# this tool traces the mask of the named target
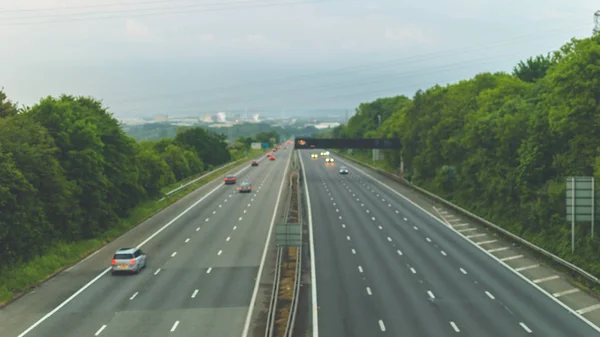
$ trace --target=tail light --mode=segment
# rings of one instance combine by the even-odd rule
[[[133,259],[131,260],[130,261],[131,266],[132,265],[136,263],[136,261],[137,260]]]
[[[116,265],[116,259],[113,259],[111,263],[112,265]]]

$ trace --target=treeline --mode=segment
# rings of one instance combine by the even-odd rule
[[[379,99],[373,102],[361,104],[347,124],[331,130],[331,137],[399,137],[402,141],[406,178],[438,195],[459,205],[600,276],[600,238],[590,239],[590,224],[577,225],[577,251],[571,255],[570,225],[566,220],[565,184],[568,176],[594,176],[600,180],[600,34],[586,39],[573,39],[556,52],[531,58],[518,64],[512,73],[482,73],[469,80],[446,86],[436,86],[416,93],[412,99],[402,96]],[[400,152],[388,151],[384,162],[388,169],[397,171],[400,165]],[[383,124],[378,126],[380,115]]]
[[[145,201],[159,196],[162,188],[181,179],[229,161],[231,157],[223,136],[202,128],[188,128],[179,131],[173,139],[138,143],[124,133],[117,121],[98,101],[87,97],[62,96],[58,98],[48,97],[31,107],[17,108],[0,90],[0,269],[24,262],[39,254],[55,243],[93,238],[115,226],[119,220],[127,217],[134,207]]]

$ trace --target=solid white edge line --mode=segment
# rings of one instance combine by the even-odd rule
[[[319,337],[318,324],[318,308],[317,295],[316,272],[314,244],[314,232],[312,218],[312,212],[306,175],[306,171],[301,154],[298,152],[299,157],[303,174],[304,186],[306,193],[307,207],[309,231],[310,256],[311,272],[311,286],[312,318],[312,337]],[[352,249],[354,255],[356,250]]]
[[[600,332],[600,328],[584,317],[575,310],[571,308],[553,296],[548,292],[512,268],[507,264],[472,241],[468,239],[468,237],[460,233],[453,228],[445,225],[441,220],[402,194],[365,172],[357,168],[353,165],[348,165],[370,178],[391,191],[423,212],[439,223],[443,225],[442,227],[452,231],[456,234],[488,256],[496,261],[517,276],[545,295],[553,301],[574,315],[587,324],[593,329]]]
[[[289,170],[292,154],[290,154],[287,161],[286,166],[280,186],[274,209],[272,218],[267,235],[258,271],[254,288],[245,321],[243,330],[241,336],[246,337],[248,336],[250,326],[252,318],[253,311],[256,301],[260,284],[260,280],[264,267],[271,237],[274,225],[278,211],[278,207],[280,202],[281,196],[286,180],[287,174]],[[310,218],[310,212],[309,213],[309,220]]]

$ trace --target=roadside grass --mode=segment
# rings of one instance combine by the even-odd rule
[[[125,233],[145,220],[184,197],[193,191],[231,170],[250,163],[246,162],[264,152],[264,150],[250,150],[245,158],[237,163],[217,170],[204,178],[167,198],[159,200],[150,200],[135,207],[127,218],[123,219],[97,238],[72,242],[58,242],[54,244],[43,254],[25,263],[3,268],[0,272],[0,308],[67,268],[76,263]],[[181,186],[180,181],[175,187]]]

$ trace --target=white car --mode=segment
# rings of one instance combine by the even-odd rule
[[[325,159],[326,163],[332,163],[334,162],[334,158],[329,157]]]

